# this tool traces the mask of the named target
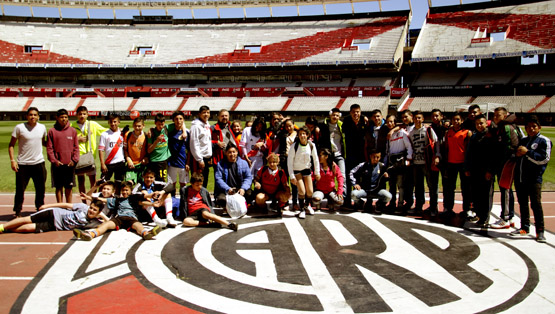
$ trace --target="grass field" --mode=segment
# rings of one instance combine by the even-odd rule
[[[15,175],[11,169],[8,151],[8,146],[14,126],[23,121],[0,121],[0,156],[5,156],[4,158],[0,158],[0,176],[3,180],[0,180],[0,192],[15,192]],[[555,161],[551,160],[544,175],[544,182],[543,189],[547,191],[555,191]],[[555,142],[555,127],[543,127],[541,133],[550,138],[552,142]],[[48,173],[47,188],[47,192],[53,192],[50,182],[50,173]],[[54,125],[53,121],[41,121],[48,129]],[[208,187],[209,191],[213,191],[213,176],[211,174]],[[44,147],[43,152],[45,157],[47,170],[50,172],[50,164],[46,157],[46,150]],[[121,124],[122,127],[129,124],[131,127],[132,121],[122,121]],[[147,121],[146,129],[154,126],[153,121]],[[107,127],[108,125],[107,121],[101,120],[97,120],[100,124]],[[35,190],[31,181],[26,191],[30,191]],[[186,122],[187,127],[191,126],[189,121]],[[97,169],[100,169],[98,162],[98,157],[97,160]],[[16,155],[17,153],[17,144],[16,146]]]

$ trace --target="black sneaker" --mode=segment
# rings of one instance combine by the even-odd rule
[[[537,233],[536,241],[540,243],[546,243],[546,239],[544,235],[544,232],[542,231],[538,232]]]
[[[227,227],[235,232],[237,232],[238,228],[238,225],[236,223],[232,222],[230,223],[229,223]]]

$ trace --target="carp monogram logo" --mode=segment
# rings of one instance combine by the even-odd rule
[[[243,220],[237,233],[225,229],[185,228],[170,229],[160,233],[155,241],[143,241],[133,234],[119,231],[92,242],[74,241],[29,289],[27,294],[20,296],[22,306],[11,311],[31,312],[57,306],[70,297],[129,275],[136,277],[149,291],[177,304],[200,311],[253,313],[310,311],[315,312],[367,313],[390,312],[499,312],[510,308],[527,298],[539,282],[537,267],[524,253],[502,241],[470,234],[458,229],[396,217],[379,217],[358,213],[346,215],[314,215],[309,219]]]

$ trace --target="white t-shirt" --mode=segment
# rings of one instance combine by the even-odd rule
[[[107,159],[116,145],[116,144],[121,137],[121,133],[119,130],[115,132],[110,129],[101,134],[99,145],[98,149],[105,152],[105,158]],[[113,164],[124,161],[123,143],[123,139],[121,139],[118,146],[119,146],[117,151],[115,155],[111,161],[105,164]]]
[[[47,137],[46,127],[42,124],[38,123],[32,128],[26,123],[23,123],[16,125],[11,135],[18,140],[18,153],[17,160],[19,165],[35,165],[44,162],[43,149],[43,139]]]

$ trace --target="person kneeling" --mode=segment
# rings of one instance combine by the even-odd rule
[[[193,172],[188,186],[181,188],[180,193],[180,212],[187,215],[183,222],[183,227],[189,227],[206,226],[210,224],[210,221],[223,225],[232,230],[237,231],[238,227],[236,223],[231,222],[231,223],[213,213],[213,204],[207,189],[203,187],[204,176],[198,172]]]
[[[289,188],[287,176],[284,170],[278,168],[280,160],[278,154],[272,153],[267,157],[268,164],[259,170],[254,180],[255,196],[256,194],[255,203],[257,207],[267,211],[266,201],[272,200],[272,208],[275,208],[276,203],[279,210],[284,209],[288,202],[291,195],[290,188]]]
[[[361,198],[367,198],[366,204],[364,207],[364,212],[371,212],[379,215],[383,210],[392,197],[391,193],[385,189],[385,181],[389,176],[386,168],[383,163],[379,162],[382,154],[373,148],[370,152],[370,161],[361,163],[350,171],[350,177],[351,182],[354,189],[351,194],[352,198],[355,202],[355,204],[361,204],[362,202]],[[376,208],[373,208],[372,203],[372,198],[377,198]]]
[[[332,154],[331,150],[327,148],[323,148],[319,153],[320,169],[320,180],[316,181],[315,191],[312,197],[312,201],[318,211],[320,210],[321,202],[324,198],[328,198],[328,208],[331,210],[336,210],[344,204],[343,196],[344,188],[343,190],[344,182],[344,178],[340,170],[338,165],[333,162]]]

